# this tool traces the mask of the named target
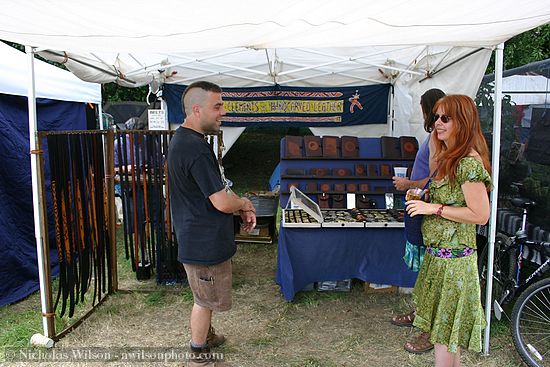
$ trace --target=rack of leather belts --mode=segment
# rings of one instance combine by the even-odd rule
[[[116,180],[120,185],[124,217],[123,223],[125,254],[126,258],[131,260],[132,268],[139,280],[148,279],[154,265],[158,283],[166,283],[179,282],[186,278],[184,270],[177,260],[177,242],[173,232],[169,200],[169,191],[165,161],[165,156],[173,131],[126,130],[115,133],[115,169],[117,173]]]
[[[120,183],[123,194],[127,194],[134,207],[143,207],[142,226],[135,224],[140,221],[138,211],[130,219],[139,231],[125,231],[125,254],[131,260],[133,270],[139,270],[140,264],[157,261],[157,270],[169,278],[186,277],[183,269],[177,261],[177,243],[172,230],[169,201],[169,188],[167,184],[164,160],[173,131],[138,131],[130,130],[117,133],[108,131],[39,132],[39,153],[43,152],[40,147],[44,139],[47,143],[57,252],[59,261],[59,286],[52,311],[47,316],[53,318],[57,310],[61,318],[68,311],[68,316],[72,317],[79,302],[83,302],[88,290],[93,292],[92,309],[66,329],[55,335],[54,339],[60,339],[87,318],[112,293],[118,290],[114,195],[115,180]],[[223,143],[221,133],[218,137],[218,154],[220,161]],[[140,202],[134,192],[139,192],[138,188],[144,191]],[[217,142],[211,136],[206,138],[212,146]],[[40,178],[43,188],[45,183],[43,174]],[[115,165],[115,153],[120,157]],[[118,172],[115,176],[115,166]]]
[[[69,132],[39,132],[39,141],[46,140],[47,144],[51,183],[51,195],[53,207],[56,244],[59,263],[58,289],[53,309],[62,317],[68,311],[68,316],[73,317],[78,302],[83,302],[87,293],[92,292],[92,310],[81,318],[80,323],[98,305],[104,302],[108,295],[116,291],[118,287],[117,279],[114,210],[114,193],[112,164],[104,164],[113,160],[113,148],[103,143],[104,139],[112,139],[113,132],[81,131]],[[75,327],[77,322],[68,329],[57,335],[57,339]],[[42,183],[44,187],[44,177],[40,177]],[[48,316],[53,317],[56,312],[52,312]]]

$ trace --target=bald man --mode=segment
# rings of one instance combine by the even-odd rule
[[[190,321],[191,333],[191,348],[193,357],[190,361],[190,366],[228,366],[223,362],[215,359],[209,350],[224,343],[226,338],[222,335],[216,335],[211,325],[212,312],[228,311],[231,307],[231,296],[232,280],[231,257],[237,252],[234,238],[233,213],[238,213],[242,218],[245,230],[250,231],[256,226],[255,208],[248,199],[239,197],[230,190],[212,149],[205,139],[205,134],[217,133],[220,129],[221,119],[225,114],[220,87],[210,82],[200,81],[188,86],[182,95],[182,104],[186,117],[171,140],[167,155],[169,188],[173,223],[178,242],[178,261],[183,263],[194,298]]]

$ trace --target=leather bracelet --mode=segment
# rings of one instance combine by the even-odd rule
[[[436,216],[442,217],[443,208],[447,205],[444,204],[441,204],[441,205],[438,209],[436,213]]]

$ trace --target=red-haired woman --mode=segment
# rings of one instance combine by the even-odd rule
[[[435,106],[435,158],[437,171],[429,187],[431,203],[414,200],[406,203],[408,215],[424,214],[422,229],[424,242],[427,247],[423,265],[419,273],[413,295],[416,308],[415,326],[431,335],[430,340],[435,346],[435,367],[460,366],[460,347],[477,352],[481,351],[481,333],[486,324],[480,300],[480,290],[477,269],[476,238],[475,225],[487,223],[490,213],[488,191],[491,185],[489,157],[487,145],[482,133],[476,105],[470,97],[462,95],[449,95],[439,100]]]

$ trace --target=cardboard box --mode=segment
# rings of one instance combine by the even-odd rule
[[[392,293],[397,293],[397,291],[398,287],[390,285],[378,284],[366,282],[364,284],[364,288],[365,292],[371,294]]]

